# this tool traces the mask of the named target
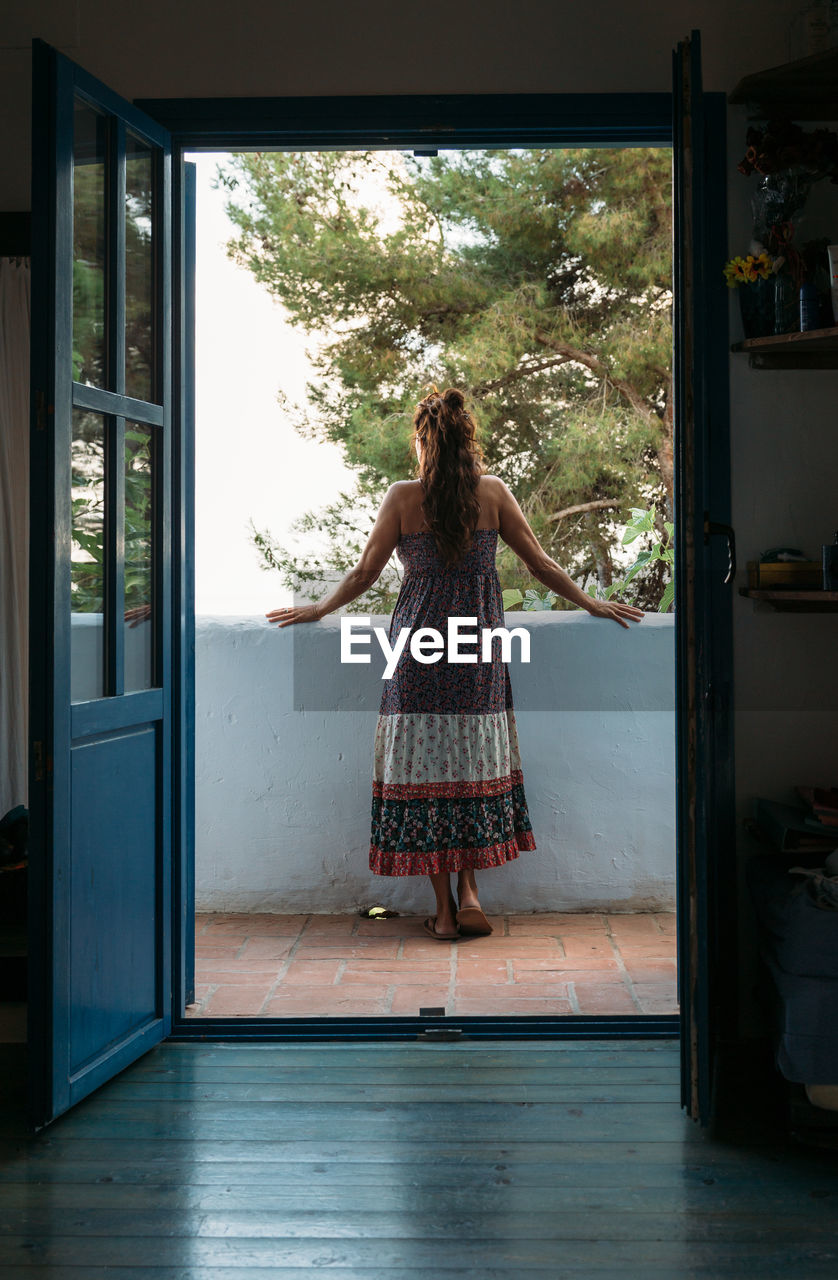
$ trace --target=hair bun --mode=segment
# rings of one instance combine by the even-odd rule
[[[457,388],[448,388],[441,394],[441,398],[448,407],[455,410],[459,410],[463,409],[465,403],[465,399],[462,391]]]

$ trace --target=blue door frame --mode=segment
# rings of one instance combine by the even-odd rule
[[[194,851],[195,733],[194,494],[195,353],[196,165],[181,161],[173,165],[173,276],[175,283],[173,303],[173,361],[178,383],[176,398],[177,420],[172,442],[173,499],[172,540],[173,619],[173,809],[175,901],[173,915],[173,1010],[182,1011],[195,997],[195,874]],[[181,1021],[181,1013],[174,1013],[174,1022]]]
[[[695,248],[689,277],[708,278],[704,262],[718,264],[725,256],[724,196],[725,98],[721,93],[700,96],[700,38],[695,31],[683,47],[693,72],[689,121],[684,121],[685,102],[677,59],[672,94],[603,94],[270,99],[139,100],[137,104],[172,131],[174,155],[190,150],[276,149],[281,150],[399,148],[421,150],[526,146],[674,146],[679,154],[686,134],[713,159],[712,180],[692,184],[689,197],[704,218],[705,238]],[[713,932],[704,891],[707,868],[695,862],[707,849],[693,839],[679,854],[679,992],[683,1014],[639,1017],[459,1018],[440,1023],[418,1018],[292,1019],[226,1018],[186,1019],[175,1014],[171,1038],[225,1038],[268,1039],[349,1036],[387,1038],[461,1031],[467,1036],[672,1037],[682,1033],[684,1060],[682,1103],[697,1117],[708,1115],[710,1099],[705,1082],[697,1094],[697,1075],[710,1080],[710,987],[708,938]],[[684,504],[691,477],[681,474],[675,513],[679,544],[687,545],[687,522],[709,505],[715,521],[729,519],[729,470],[727,424],[727,302],[723,291],[691,292],[679,297],[681,314],[707,321],[696,340],[703,353],[699,363],[694,350],[680,365],[683,376],[702,379],[701,404],[713,407],[712,455],[700,474],[702,489],[694,504]],[[717,548],[705,548],[696,528],[689,529],[689,540],[701,557],[698,579],[715,587],[695,605],[714,611],[715,623],[706,616],[704,631],[714,633],[713,688],[724,691],[730,684],[730,589],[720,589],[712,574]],[[686,687],[679,687],[679,830],[707,780],[703,771],[688,779]],[[723,785],[730,785],[730,725],[717,719],[710,728],[703,722],[697,729],[704,743],[713,742],[718,775],[714,799],[723,823],[728,818]],[[677,463],[684,467],[696,452],[704,457],[707,418],[691,420],[690,429],[700,433],[695,450],[680,453]],[[683,618],[695,575],[682,560],[677,608]],[[680,661],[696,660],[694,638],[677,640]],[[675,179],[683,185],[685,173],[676,156]],[[706,663],[695,678],[711,683]],[[676,264],[676,278],[683,289],[686,272]],[[698,1043],[704,1056],[700,1065],[690,1047]],[[710,821],[704,796],[699,795],[700,812]],[[676,331],[676,346],[684,339],[684,326]],[[715,203],[710,200],[711,182],[717,184]]]
[[[321,98],[138,100],[134,105],[171,135],[174,281],[172,347],[174,368],[171,493],[172,625],[170,633],[174,699],[172,722],[172,999],[167,1037],[181,1040],[444,1037],[672,1038],[682,1035],[682,1104],[701,1124],[709,1123],[717,1009],[715,975],[735,962],[732,933],[720,929],[721,914],[728,911],[712,864],[726,858],[731,834],[725,829],[732,809],[732,743],[726,709],[731,680],[730,591],[720,587],[718,547],[703,540],[707,511],[715,522],[729,520],[727,300],[711,288],[695,291],[696,280],[707,281],[727,254],[723,213],[714,215],[709,183],[686,184],[685,139],[723,188],[726,143],[724,94],[700,95],[699,33],[693,32],[675,65],[674,93]],[[676,544],[682,549],[676,577],[676,641],[679,663],[692,663],[691,683],[679,678],[676,711],[678,758],[679,995],[682,1015],[513,1017],[337,1019],[184,1018],[183,1009],[193,984],[194,827],[193,798],[194,643],[193,410],[193,368],[194,182],[182,157],[188,150],[280,149],[453,149],[520,146],[671,146],[675,142],[676,218],[688,204],[702,226],[688,263],[676,230],[676,320],[674,340],[680,414],[695,383],[700,411],[683,419],[691,441],[677,443],[681,424],[676,420]],[[681,83],[685,58],[693,73],[688,102]],[[734,983],[719,985],[718,999],[735,1000]],[[730,1003],[722,1013],[730,1026],[736,1011]]]
[[[677,429],[675,434],[677,795],[679,980],[682,1104],[691,1116],[702,1121],[717,1112],[721,1053],[736,1041],[737,1008],[731,975],[737,975],[736,878],[728,873],[736,864],[732,708],[732,605],[736,549],[730,524],[729,352],[727,291],[720,266],[727,256],[726,95],[703,93],[699,34],[695,32],[673,52],[674,230],[674,288],[681,301],[675,312],[673,367]],[[712,534],[730,535],[727,543]]]

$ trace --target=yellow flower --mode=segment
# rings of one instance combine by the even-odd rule
[[[749,255],[745,258],[739,256],[735,257],[725,264],[723,271],[728,287],[732,288],[740,284],[755,282],[758,279],[767,279],[771,274],[772,261],[768,253],[764,252],[757,256]]]
[[[772,274],[771,269],[772,261],[767,252],[763,251],[760,255],[753,260],[755,272],[763,279],[765,279]]]
[[[748,271],[746,262],[741,256],[737,256],[726,263],[723,269],[728,287],[732,288],[748,280]]]

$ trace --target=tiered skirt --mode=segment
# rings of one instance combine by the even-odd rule
[[[402,876],[494,867],[516,858],[522,849],[535,849],[524,790],[514,711],[481,714],[399,713],[379,716],[375,735],[370,868],[379,875]]]

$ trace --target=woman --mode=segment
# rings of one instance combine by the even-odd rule
[[[406,643],[382,695],[375,735],[370,869],[383,876],[428,874],[436,897],[436,915],[424,921],[425,932],[442,941],[492,931],[479,903],[474,869],[499,866],[536,847],[527,810],[509,675],[497,638],[492,640],[491,663],[417,662]],[[477,629],[504,626],[502,596],[495,560],[498,534],[536,579],[596,617],[613,619],[624,627],[644,616],[639,607],[592,599],[543,551],[511,491],[501,479],[483,473],[482,451],[475,438],[475,424],[458,389],[434,391],[416,406],[412,441],[418,458],[418,479],[393,483],[386,494],[358,563],[326,598],[313,605],[280,608],[265,615],[280,626],[316,620],[358,597],[376,581],[395,549],[406,570],[389,628],[390,645],[403,628],[432,627],[445,636],[449,617],[477,618]],[[458,874],[456,902],[449,882],[452,871]]]

